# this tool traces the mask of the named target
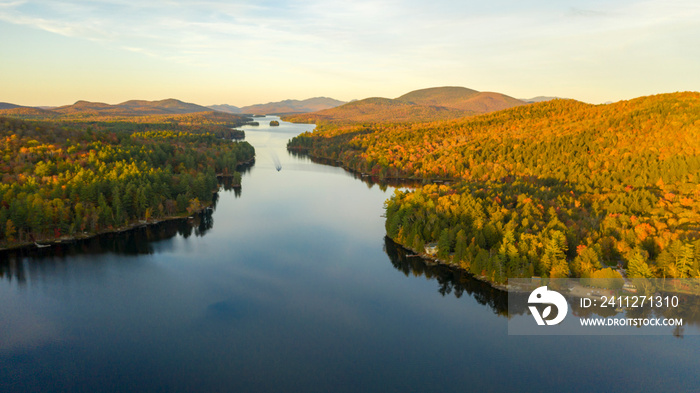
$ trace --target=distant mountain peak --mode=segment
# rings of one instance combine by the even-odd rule
[[[475,90],[457,86],[445,86],[443,87],[437,87],[421,89],[412,91],[401,96],[395,99],[402,101],[408,101],[410,102],[427,104],[432,101],[450,99],[463,99],[476,96],[479,92]]]
[[[519,99],[528,103],[535,103],[549,101],[556,99],[562,99],[561,97],[551,96],[539,96],[535,97],[526,99]]]
[[[209,105],[208,108],[216,111],[228,113],[237,114],[241,113],[241,109],[238,107],[226,104],[221,104],[217,105]]]
[[[105,103],[99,102],[94,102],[83,100],[78,100],[72,105],[77,106],[110,106],[110,105]]]
[[[65,114],[83,112],[98,115],[125,116],[155,115],[164,114],[181,114],[203,112],[211,111],[211,109],[191,103],[188,103],[175,99],[170,98],[158,101],[136,100],[130,100],[116,105],[112,105],[104,103],[81,100],[72,105],[55,108],[54,111]]]
[[[293,116],[289,118],[294,121],[305,122],[314,122],[320,120],[335,122],[404,122],[451,119],[500,110],[527,104],[504,94],[492,92],[481,92],[463,87],[453,86],[446,86],[415,90],[394,99],[374,97],[348,103],[339,107],[303,115]]]
[[[22,107],[22,106],[14,104],[4,102],[0,102],[0,110],[7,109],[12,109]]]
[[[289,99],[276,102],[270,102],[266,104],[259,104],[240,108],[241,113],[256,114],[279,114],[302,113],[314,112],[317,111],[336,107],[346,103],[345,102],[326,97],[315,97],[303,100]]]
[[[412,91],[397,98],[397,100],[413,103],[419,105],[439,106],[454,109],[484,113],[508,108],[525,104],[525,102],[503,94],[494,92],[481,92],[463,87],[451,86],[440,87],[423,89]]]

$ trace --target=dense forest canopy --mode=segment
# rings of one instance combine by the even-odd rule
[[[618,274],[605,266],[624,265],[630,277],[700,277],[700,93],[675,93],[640,98],[607,105],[591,105],[571,100],[554,100],[463,119],[426,122],[358,124],[325,124],[316,132],[303,134],[289,142],[289,148],[309,151],[311,155],[341,161],[346,167],[376,176],[448,181],[449,185],[429,185],[415,191],[397,193],[387,204],[387,234],[402,244],[422,252],[426,243],[437,243],[438,256],[495,281],[524,276],[587,277]]]
[[[143,119],[140,123],[116,122],[36,122],[0,117],[0,149],[2,153],[0,164],[0,245],[7,246],[115,229],[136,222],[145,222],[151,219],[190,214],[209,205],[213,192],[218,189],[217,174],[233,176],[239,182],[241,176],[235,172],[237,164],[254,158],[254,148],[246,142],[232,142],[229,134],[209,123],[198,126],[181,123],[168,129],[165,123],[147,124]]]

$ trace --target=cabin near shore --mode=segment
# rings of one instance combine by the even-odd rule
[[[433,243],[428,243],[424,248],[425,254],[433,256],[437,255],[438,249],[438,243],[436,242],[431,242]]]

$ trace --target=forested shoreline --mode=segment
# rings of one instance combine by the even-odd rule
[[[235,171],[238,164],[251,161],[256,153],[248,142],[235,142],[230,138],[241,138],[241,132],[215,124],[147,124],[137,121],[75,123],[20,120],[0,117],[0,133],[2,153],[0,195],[0,246],[4,248],[85,236],[93,234],[118,230],[132,226],[175,217],[188,216],[209,206],[218,186],[217,175],[232,177],[234,184],[240,185],[240,174]]]
[[[424,122],[367,124],[323,124],[316,133],[305,133],[291,140],[287,147],[339,162],[348,168],[382,178],[403,178],[449,181],[445,184],[431,184],[412,191],[397,192],[386,204],[387,236],[418,252],[429,253],[426,244],[441,259],[500,284],[510,277],[613,277],[620,274],[612,268],[622,264],[630,277],[700,277],[700,93],[674,93],[597,106],[569,100],[555,100],[457,120]]]

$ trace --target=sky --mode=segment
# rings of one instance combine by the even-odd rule
[[[488,1],[346,0],[263,1],[185,0],[0,0],[0,102],[37,106],[66,105],[81,99],[115,104],[131,99],[155,100],[173,98],[204,105],[225,104],[240,106],[283,100],[326,96],[346,101],[376,96],[394,98],[413,90],[439,86],[462,86],[481,91],[494,91],[523,99],[541,95],[566,97],[596,104],[658,93],[700,90],[700,1],[694,0],[492,0]]]

